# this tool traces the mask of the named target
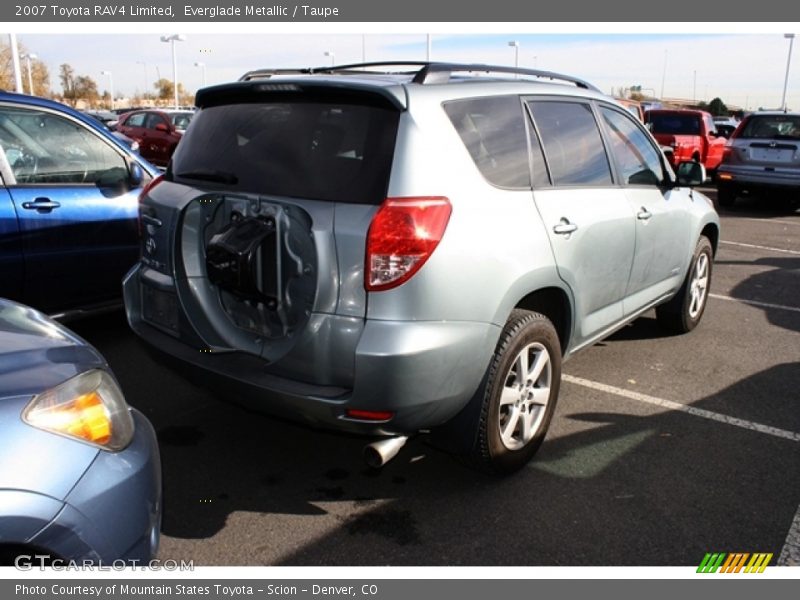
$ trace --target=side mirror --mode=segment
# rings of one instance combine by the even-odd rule
[[[144,172],[140,164],[136,162],[131,162],[129,168],[129,183],[132,189],[137,188],[141,186],[144,180]]]
[[[168,133],[171,129],[165,124],[163,123],[159,123],[155,125],[155,130]]]
[[[678,183],[678,185],[685,186],[695,186],[702,185],[706,179],[706,171],[704,165],[698,162],[692,161],[683,161],[677,165],[676,172]]]

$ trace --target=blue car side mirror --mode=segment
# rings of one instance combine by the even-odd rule
[[[131,162],[129,169],[129,181],[132,188],[138,187],[142,185],[144,178],[144,172],[141,166],[136,162]]]

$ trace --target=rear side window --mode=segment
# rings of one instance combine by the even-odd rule
[[[518,96],[497,96],[448,102],[443,107],[480,172],[491,183],[498,186],[510,188],[530,188],[530,169],[524,115]]]
[[[554,185],[607,185],[612,183],[611,171],[596,120],[588,104],[576,102],[546,101],[530,101],[529,105],[540,136]]]
[[[195,115],[174,155],[168,177],[193,185],[217,185],[249,192],[349,203],[378,204],[385,198],[400,113],[392,109],[348,103],[306,101],[226,104],[203,109]]]

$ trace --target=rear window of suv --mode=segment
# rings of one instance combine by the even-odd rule
[[[380,204],[386,195],[399,117],[399,112],[390,109],[349,103],[301,101],[288,102],[240,103],[214,106],[198,111],[174,155],[167,178],[192,185],[222,186],[240,191],[347,203]]]
[[[762,116],[753,116],[746,122],[737,136],[737,138],[766,139],[792,139],[796,140],[800,139],[800,116],[790,115],[764,115]]]

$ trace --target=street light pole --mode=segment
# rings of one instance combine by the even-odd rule
[[[39,57],[35,54],[28,53],[21,56],[26,60],[27,74],[28,80],[29,94],[34,95],[33,83],[32,76],[32,69],[31,60]]]
[[[335,66],[334,65],[335,57],[335,52],[333,51],[325,51],[323,56],[330,57],[331,61],[331,67]]]
[[[515,68],[519,68],[519,50],[520,46],[518,41],[509,41],[508,44],[509,47],[514,47],[515,51],[515,59],[514,64]]]
[[[136,61],[137,64],[142,64],[143,66],[144,78],[144,84],[143,97],[146,98],[147,96],[148,91],[147,70],[147,63],[143,61]]]
[[[109,75],[110,98],[110,108],[112,112],[114,109],[114,97],[113,80],[112,71],[101,71],[101,75]]]
[[[175,42],[180,41],[186,41],[186,36],[182,34],[173,34],[171,35],[165,35],[160,38],[162,42],[167,42],[171,43],[172,50],[173,72],[174,100],[174,108],[179,109],[178,83],[177,68],[177,62]]]
[[[203,62],[195,62],[194,65],[196,67],[200,67],[202,70],[202,75],[203,87],[206,87],[207,83],[206,78],[206,64]]]
[[[9,45],[11,49],[11,57],[13,69],[15,85],[15,89],[17,93],[24,93],[22,81],[21,70],[19,62],[20,57],[19,55],[16,35],[12,33],[13,34],[9,34]]]
[[[788,33],[783,36],[790,40],[789,48],[787,57],[787,61],[785,78],[782,97],[781,106],[782,110],[786,111],[787,109],[786,98],[788,83],[792,51],[793,46],[793,42],[795,35],[794,33]]]

